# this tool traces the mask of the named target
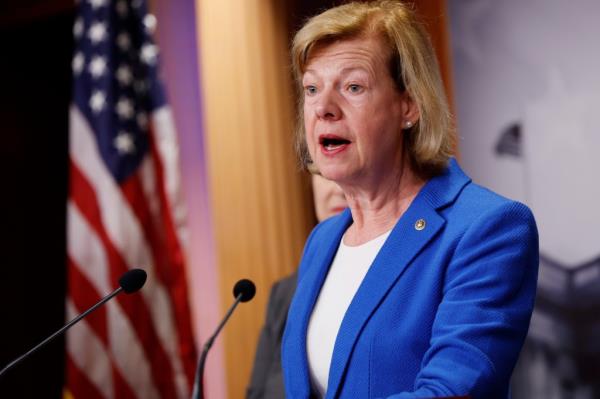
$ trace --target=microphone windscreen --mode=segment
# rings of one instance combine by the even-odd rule
[[[133,293],[137,291],[142,288],[145,283],[147,278],[147,274],[144,270],[140,269],[133,269],[128,271],[121,276],[119,280],[119,284],[122,289],[128,294]]]
[[[233,292],[235,299],[241,294],[240,302],[246,302],[251,300],[255,296],[256,290],[255,284],[251,281],[247,279],[242,279],[237,282],[234,287]]]

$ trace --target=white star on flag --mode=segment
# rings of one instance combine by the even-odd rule
[[[129,35],[125,33],[122,33],[118,35],[116,40],[117,42],[118,47],[123,51],[128,51],[131,46],[131,41]]]
[[[117,69],[116,73],[116,77],[120,84],[124,86],[130,85],[133,79],[130,68],[126,65],[122,65]]]
[[[82,18],[78,18],[75,22],[73,26],[73,33],[75,37],[75,38],[79,39],[83,33],[84,27],[83,21]]]
[[[96,22],[94,23],[93,23],[89,30],[88,35],[88,36],[92,43],[93,44],[95,45],[103,41],[106,37],[107,32],[106,31],[106,27],[104,23],[100,22]]]
[[[83,69],[85,61],[84,56],[81,52],[78,52],[74,57],[72,61],[72,68],[75,75],[79,75]]]
[[[101,77],[104,73],[106,70],[107,65],[106,64],[106,60],[101,56],[94,56],[89,65],[89,71],[93,78],[97,79]]]
[[[99,8],[106,5],[106,0],[88,0],[89,4],[91,4],[92,8],[95,9]]]
[[[143,19],[143,23],[147,32],[150,34],[154,34],[156,28],[157,22],[157,20],[155,16],[151,14],[147,14]]]
[[[144,44],[142,47],[140,56],[141,56],[142,61],[146,63],[147,64],[154,64],[156,61],[158,50],[156,46],[152,44]]]
[[[129,154],[135,152],[135,145],[132,138],[131,134],[127,133],[128,132],[121,131],[115,138],[113,143],[116,148],[120,154]]]
[[[116,105],[116,111],[120,118],[125,119],[129,119],[133,117],[134,111],[133,105],[131,100],[124,97],[120,98]]]
[[[104,93],[99,90],[95,90],[90,99],[89,105],[93,112],[97,114],[97,113],[101,112],[104,107],[106,101],[106,97]]]

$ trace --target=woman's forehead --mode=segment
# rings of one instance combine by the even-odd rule
[[[363,66],[369,67],[379,63],[387,65],[389,50],[386,45],[384,40],[379,37],[373,36],[367,37],[360,37],[336,40],[332,42],[320,43],[314,46],[309,53],[305,64],[304,73],[308,73],[317,68],[327,66],[332,67],[331,62],[347,65],[350,69],[354,64],[357,68]]]

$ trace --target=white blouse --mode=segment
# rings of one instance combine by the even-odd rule
[[[374,259],[389,235],[391,230],[359,246],[347,246],[341,241],[310,318],[307,334],[307,354],[313,391],[323,398],[327,389],[330,364],[336,338],[344,316],[352,300]]]

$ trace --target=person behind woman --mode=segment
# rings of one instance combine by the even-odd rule
[[[393,0],[368,3],[351,3],[328,10],[310,19],[295,36],[291,50],[295,77],[300,89],[298,147],[303,162],[311,161],[325,178],[335,181],[343,190],[350,208],[318,225],[308,237],[299,268],[297,289],[289,311],[282,346],[282,363],[287,398],[423,398],[464,395],[476,398],[508,398],[509,380],[528,328],[535,297],[538,261],[538,238],[534,217],[526,206],[500,196],[472,182],[452,156],[454,134],[436,60],[425,31],[409,6]]]
[[[285,398],[280,350],[286,318],[290,303],[296,287],[297,273],[292,274],[278,281],[272,287],[268,302],[265,323],[260,333],[250,382],[246,394],[246,399],[272,399]],[[322,177],[315,172],[311,177],[315,215],[319,222],[339,213],[347,206],[343,193],[337,184]]]

